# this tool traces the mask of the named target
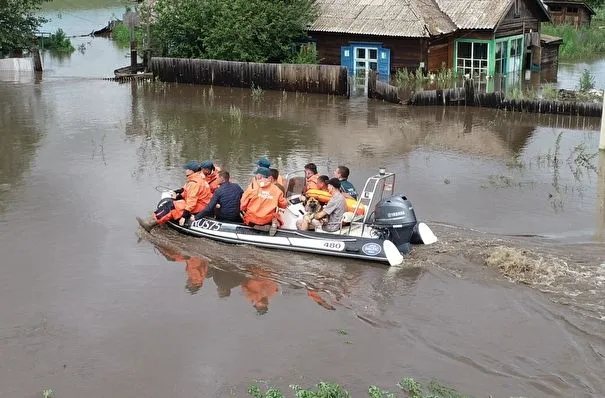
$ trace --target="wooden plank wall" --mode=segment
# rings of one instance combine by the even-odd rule
[[[215,60],[166,58],[154,57],[150,63],[150,70],[160,81],[169,82],[244,87],[250,88],[253,84],[263,89],[318,93],[349,96],[349,89],[346,68],[334,65],[253,63]]]
[[[496,27],[495,36],[497,38],[522,34],[527,33],[531,30],[534,32],[539,32],[540,20],[540,11],[534,1],[523,0],[519,2],[519,6],[520,16],[516,16],[514,8],[513,6],[501,23]]]

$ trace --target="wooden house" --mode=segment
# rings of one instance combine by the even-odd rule
[[[317,0],[320,10],[319,16],[309,30],[310,36],[316,41],[318,56],[322,63],[343,65],[355,76],[365,73],[370,69],[377,70],[379,78],[387,80],[398,68],[416,69],[420,67],[432,73],[442,68],[452,68],[466,75],[483,78],[521,73],[524,65],[539,64],[539,54],[534,56],[534,62],[527,54],[527,46],[540,46],[539,33],[541,22],[549,21],[550,17],[541,0]]]
[[[548,7],[552,19],[552,23],[557,24],[568,24],[573,25],[576,29],[580,27],[590,26],[592,16],[596,14],[595,10],[583,0],[569,0],[565,1],[557,0],[544,0],[544,2]]]

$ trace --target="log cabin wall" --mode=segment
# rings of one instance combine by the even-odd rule
[[[319,61],[322,64],[340,65],[341,47],[346,46],[353,42],[382,43],[383,47],[387,48],[391,50],[391,73],[400,68],[417,69],[421,61],[426,63],[426,51],[424,51],[426,39],[422,38],[405,38],[381,36],[355,35],[341,33],[309,32],[310,36],[316,41]]]
[[[495,33],[495,38],[518,35],[530,32],[530,30],[534,32],[539,32],[540,24],[540,16],[543,12],[539,8],[535,1],[523,0],[519,0],[517,10],[514,4],[513,5],[507,14],[496,28]]]
[[[449,35],[448,36],[435,38],[431,39],[428,45],[427,64],[427,68],[428,72],[434,72],[438,71],[444,67],[450,69],[453,65],[453,57],[454,41],[453,36]]]

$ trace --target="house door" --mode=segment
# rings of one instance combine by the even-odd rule
[[[378,67],[378,47],[368,47],[354,46],[354,53],[355,57],[354,62],[354,75],[357,84],[367,85],[367,81],[370,69],[371,70],[377,71]]]

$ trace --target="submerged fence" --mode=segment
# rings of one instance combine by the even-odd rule
[[[256,86],[263,89],[292,91],[350,96],[346,68],[334,65],[254,63],[216,60],[165,58],[153,57],[150,63],[150,70],[160,81],[169,82],[244,87]]]
[[[370,75],[368,93],[369,98],[380,99],[395,103],[405,103],[409,105],[432,106],[438,105],[443,106],[469,106],[493,108],[521,112],[546,113],[573,116],[594,117],[601,117],[603,106],[601,102],[595,103],[560,101],[555,100],[527,99],[507,99],[502,91],[491,93],[475,92],[472,80],[466,80],[463,87],[444,89],[420,91],[415,93],[406,101],[403,97],[402,90],[383,82],[378,81]]]

